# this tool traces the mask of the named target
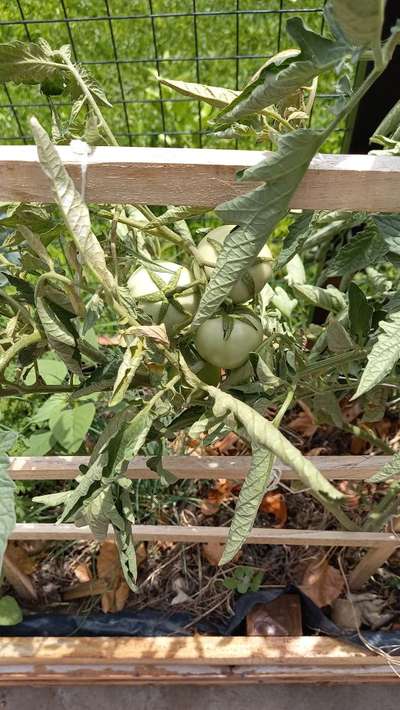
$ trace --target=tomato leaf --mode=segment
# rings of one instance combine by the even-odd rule
[[[331,263],[327,271],[327,275],[338,275],[342,276],[360,271],[378,262],[382,261],[382,259],[389,250],[389,246],[378,230],[376,225],[372,220],[367,222],[363,230],[354,235],[348,243],[341,247]]]
[[[158,77],[158,81],[163,85],[191,98],[203,101],[208,104],[215,107],[221,108],[232,102],[240,92],[225,88],[189,82],[177,81]]]
[[[37,146],[39,159],[43,170],[51,182],[53,187],[54,193],[63,216],[66,225],[78,248],[82,261],[93,273],[100,283],[104,283],[110,290],[115,288],[114,278],[107,267],[103,250],[91,229],[89,210],[74,185],[47,133],[36,119],[32,118],[30,122],[34,138]]]
[[[373,46],[380,43],[384,14],[385,0],[331,0],[332,14],[346,37],[353,45],[360,46]]]
[[[219,206],[217,212],[226,224],[236,224],[240,226],[230,232],[225,239],[209,282],[201,299],[199,308],[192,324],[193,329],[213,315],[220,305],[229,295],[234,285],[254,262],[265,242],[267,237],[279,221],[287,212],[292,194],[305,173],[314,154],[318,150],[323,134],[319,131],[300,129],[279,137],[277,152],[269,154],[266,158],[255,166],[247,169],[241,176],[241,180],[267,180],[267,184]]]
[[[44,39],[40,38],[37,43],[16,41],[0,44],[0,82],[5,82],[12,81],[16,83],[31,84],[37,84],[47,80],[52,80],[55,78],[62,77],[63,68],[59,66],[54,66],[54,62],[60,64],[60,56],[58,52],[52,50],[49,44]]]
[[[298,297],[302,297],[309,303],[314,306],[336,313],[345,309],[346,305],[346,301],[345,297],[341,291],[330,284],[326,289],[316,286],[308,284],[293,283],[292,287]]]
[[[52,427],[52,435],[65,450],[69,453],[76,453],[81,446],[92,422],[96,411],[94,404],[89,402],[63,411]]]
[[[366,367],[362,375],[356,392],[352,399],[354,399],[367,392],[382,381],[390,372],[400,357],[400,310],[389,315],[386,321],[379,322],[380,332],[376,341],[368,355]]]
[[[325,71],[334,67],[349,53],[349,46],[337,40],[327,39],[305,27],[303,21],[300,17],[294,17],[287,21],[286,27],[288,34],[298,43],[301,49],[301,53],[298,60],[298,53],[291,50],[279,53],[266,63],[253,82],[247,85],[243,91],[218,115],[217,121],[223,120],[224,124],[239,121],[252,114],[260,112],[266,107],[277,103],[298,92],[301,88],[310,84],[314,78]]]
[[[376,473],[368,479],[368,483],[381,483],[386,481],[390,479],[395,479],[399,478],[400,474],[400,452],[396,452],[384,466]]]
[[[207,390],[215,401],[214,413],[218,418],[232,414],[242,424],[252,442],[259,447],[269,450],[297,472],[301,481],[315,493],[323,496],[324,500],[334,502],[343,499],[343,495],[326,480],[310,460],[305,458],[298,449],[293,446],[274,425],[249,406],[228,394],[219,390],[215,387],[207,386]]]
[[[0,600],[0,626],[12,626],[18,624],[23,620],[23,616],[22,611],[16,599],[8,595],[4,595]]]
[[[8,473],[9,463],[8,457],[2,454],[4,450],[2,445],[0,445],[0,572],[1,570],[8,537],[14,528],[16,521],[14,496],[15,486]]]
[[[66,327],[65,322],[60,319],[45,297],[37,296],[36,303],[37,312],[46,335],[49,346],[60,358],[71,372],[81,375],[81,359],[78,344],[78,334],[73,324],[69,320],[69,327]]]
[[[259,446],[255,446],[253,450],[251,467],[241,488],[234,515],[230,528],[226,544],[221,558],[219,564],[223,565],[231,561],[245,542],[252,529],[258,510],[268,485],[271,479],[272,468],[275,457],[273,453],[269,450]]]
[[[353,282],[349,286],[348,294],[349,302],[349,315],[350,333],[361,343],[363,343],[368,335],[371,325],[372,317],[374,309],[368,302],[366,297],[361,289]]]

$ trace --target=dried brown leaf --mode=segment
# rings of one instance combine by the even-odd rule
[[[300,588],[302,592],[312,599],[317,606],[322,607],[329,605],[340,596],[344,587],[344,581],[340,571],[330,565],[326,559],[313,560],[306,568]]]
[[[10,541],[7,546],[7,551],[8,559],[14,563],[18,568],[22,572],[27,575],[31,575],[37,567],[37,562],[27,551],[23,545],[18,542]]]
[[[266,514],[270,514],[274,516],[276,521],[275,527],[283,528],[285,525],[287,520],[288,514],[286,502],[283,494],[271,491],[266,493],[263,498],[260,507],[260,512]]]
[[[219,542],[209,542],[207,543],[203,543],[202,548],[202,556],[213,566],[218,566],[224,549],[224,544]]]
[[[310,438],[314,435],[318,428],[316,422],[310,409],[305,403],[300,401],[299,404],[303,411],[301,412],[293,419],[288,423],[288,427],[292,430],[305,437]]]
[[[91,571],[87,563],[79,563],[73,566],[73,571],[79,582],[83,583],[88,582],[92,579]]]

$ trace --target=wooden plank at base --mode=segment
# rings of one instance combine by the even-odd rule
[[[96,637],[92,638],[50,637],[6,638],[0,639],[0,670],[10,666],[43,665],[49,664],[54,668],[65,665],[130,664],[173,666],[177,663],[200,666],[224,665],[257,666],[271,665],[278,666],[282,664],[306,667],[313,666],[329,666],[350,667],[359,665],[385,666],[387,662],[384,657],[357,646],[333,639],[319,636],[287,637],[225,637],[196,635],[187,637]]]
[[[211,207],[253,189],[258,183],[251,182],[237,183],[236,170],[254,165],[263,159],[267,153],[256,151],[197,149],[117,147],[97,146],[88,158],[86,176],[86,194],[88,202],[107,203],[145,203],[153,205],[195,205]],[[400,168],[398,158],[394,156],[340,155],[317,154],[290,203],[292,208],[324,210],[354,210],[399,212],[400,204],[396,197],[400,189]],[[36,146],[0,146],[0,201],[53,202],[54,198],[49,181],[43,173],[39,164]],[[79,189],[81,182],[81,157],[68,146],[57,146],[57,150]]]
[[[217,685],[280,684],[309,684],[313,683],[333,685],[338,684],[390,684],[399,683],[399,677],[391,666],[356,666],[352,667],[320,666],[316,665],[307,669],[302,666],[271,666],[236,668],[236,666],[225,666],[201,667],[176,664],[173,668],[133,664],[128,666],[106,663],[93,666],[66,665],[61,668],[55,668],[50,665],[43,666],[29,665],[25,667],[12,667],[0,668],[0,687],[31,686],[89,686],[182,685]]]
[[[329,638],[321,637],[281,638],[277,637],[215,637],[195,636],[191,637],[113,638],[58,638],[3,638],[0,642],[0,686],[19,685],[84,685],[191,684],[308,683],[395,683],[400,679],[383,657],[362,648]]]
[[[60,686],[96,686],[191,685],[217,685],[282,684],[307,684],[316,683],[325,685],[362,684],[394,684],[399,682],[399,678],[391,667],[343,668],[328,667],[305,669],[301,666],[287,668],[265,667],[261,669],[250,667],[238,673],[234,667],[216,667],[200,670],[195,667],[177,667],[172,670],[162,667],[152,667],[136,665],[124,669],[107,664],[102,667],[93,668],[86,666],[64,667],[62,671],[32,667],[21,670],[11,668],[4,672],[0,671],[0,687],[30,686],[35,687]]]
[[[305,530],[266,528],[253,528],[247,539],[247,543],[258,544],[272,544],[361,547],[376,547],[381,545],[390,544],[393,548],[400,545],[400,538],[391,533],[357,532],[330,530]],[[229,527],[194,526],[153,525],[132,525],[132,533],[136,541],[171,541],[185,543],[218,542],[225,542],[228,534]],[[72,524],[32,523],[22,523],[16,525],[10,536],[13,540],[80,540],[93,539],[93,534],[88,527],[77,527]],[[110,528],[108,537],[113,537],[112,529]]]
[[[247,456],[226,457],[222,456],[165,456],[164,464],[178,479],[211,479],[226,478],[234,480],[240,480],[246,477],[250,467],[251,457]],[[69,480],[75,478],[78,474],[79,465],[88,463],[89,457],[79,456],[48,456],[44,457],[10,457],[10,475],[15,480]],[[333,480],[367,480],[382,466],[390,460],[390,456],[320,456],[310,458],[314,464],[326,478]],[[127,473],[130,478],[137,479],[159,479],[158,475],[146,466],[146,457],[139,456],[130,462]],[[290,467],[279,463],[275,464],[280,467],[282,474],[282,480],[297,480],[298,476]]]

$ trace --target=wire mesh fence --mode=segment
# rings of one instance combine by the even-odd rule
[[[324,0],[8,0],[0,11],[0,43],[16,39],[33,41],[43,36],[54,49],[66,43],[71,45],[74,58],[87,68],[103,86],[114,108],[106,110],[107,117],[117,138],[122,145],[214,147],[222,144],[209,134],[207,123],[212,109],[177,95],[157,82],[156,74],[169,78],[218,85],[239,89],[267,58],[293,44],[285,30],[286,19],[294,14],[302,16],[311,29],[324,31],[323,8]],[[32,143],[28,128],[28,117],[34,113],[47,127],[50,122],[49,104],[36,87],[10,85],[0,85],[0,143]],[[331,119],[332,102],[335,98],[335,78],[329,75],[321,79],[312,121],[323,126]],[[341,125],[325,150],[339,151],[346,128]],[[55,102],[62,113],[68,106],[64,99]],[[221,147],[231,147],[228,141]]]

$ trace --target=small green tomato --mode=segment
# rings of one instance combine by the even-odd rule
[[[217,315],[204,322],[198,329],[195,338],[195,346],[200,356],[206,361],[216,367],[228,370],[238,368],[246,362],[250,353],[256,350],[263,340],[263,332],[260,320],[251,312],[241,312],[228,315]]]
[[[240,304],[249,300],[259,293],[272,276],[272,267],[273,257],[269,248],[266,244],[261,250],[257,257],[264,260],[253,265],[246,273],[234,286],[230,294],[230,297],[234,303]],[[200,242],[198,246],[198,250],[201,256],[210,266],[204,267],[207,277],[210,278],[220,250],[219,245],[222,245],[227,235],[234,229],[235,225],[223,225],[210,231]]]
[[[145,266],[139,267],[130,277],[127,284],[130,293],[140,304],[146,314],[157,324],[164,323],[167,331],[172,332],[178,329],[195,314],[198,304],[198,295],[194,287],[185,292],[173,294],[174,289],[185,287],[189,288],[193,281],[193,276],[187,268],[172,262],[164,261],[154,262],[161,267],[159,271],[147,270]],[[171,289],[171,293],[168,292],[168,285]]]

